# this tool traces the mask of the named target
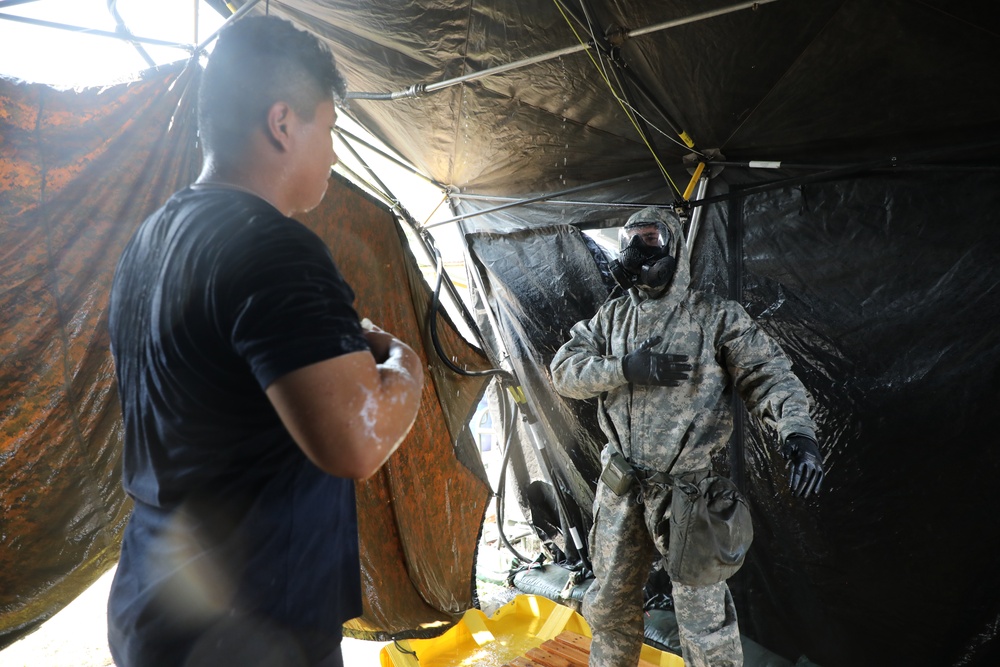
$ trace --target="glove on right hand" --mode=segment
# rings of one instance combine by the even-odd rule
[[[683,381],[688,379],[692,366],[688,364],[686,355],[654,353],[649,350],[662,341],[662,336],[653,336],[642,343],[633,351],[625,355],[622,359],[622,367],[625,378],[629,383],[638,384],[677,387]]]

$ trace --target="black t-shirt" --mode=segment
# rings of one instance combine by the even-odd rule
[[[118,665],[179,665],[209,644],[225,646],[220,634],[252,635],[272,647],[286,643],[313,663],[339,642],[341,623],[361,613],[357,526],[353,481],[329,476],[314,466],[294,443],[263,391],[277,378],[306,365],[367,348],[353,304],[354,293],[340,275],[325,244],[314,233],[253,195],[221,188],[187,189],[180,191],[140,226],[120,259],[112,287],[109,324],[124,419],[123,486],[136,503],[123,538],[122,553],[109,601],[109,642]]]

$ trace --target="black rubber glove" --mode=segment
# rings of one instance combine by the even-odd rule
[[[689,358],[685,355],[654,353],[649,350],[662,341],[662,336],[653,336],[642,343],[633,351],[625,355],[622,359],[623,372],[627,381],[634,384],[665,386],[676,387],[683,381],[688,379],[692,366],[685,361]]]
[[[793,434],[786,439],[782,452],[785,458],[791,462],[790,478],[789,482],[794,496],[805,498],[819,493],[824,474],[822,458],[816,441],[809,437],[801,435]]]

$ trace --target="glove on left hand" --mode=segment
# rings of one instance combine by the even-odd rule
[[[806,436],[795,434],[788,437],[782,450],[783,456],[791,462],[790,478],[789,482],[794,496],[805,498],[819,493],[824,474],[822,459],[816,441]]]

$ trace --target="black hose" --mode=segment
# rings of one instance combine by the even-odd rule
[[[436,259],[436,282],[433,292],[429,322],[431,335],[435,350],[440,358],[452,371],[465,376],[484,376],[497,375],[513,382],[513,376],[502,369],[489,369],[481,371],[471,371],[461,368],[448,359],[441,346],[437,331],[436,321],[439,309],[439,296],[444,276],[443,261],[440,253],[437,248],[433,248]],[[514,413],[511,413],[510,423],[505,428],[504,454],[502,459],[497,491],[495,493],[497,500],[497,526],[500,539],[508,550],[524,564],[533,562],[517,550],[510,542],[503,530],[506,472],[510,459],[512,439],[512,435],[514,428]],[[504,411],[506,415],[506,403],[503,401]]]
[[[439,296],[444,276],[443,261],[440,252],[437,248],[432,248],[436,258],[436,283],[433,292],[429,318],[430,333],[435,350],[440,358],[451,370],[460,375],[473,377],[499,375],[514,380],[506,370],[496,368],[479,371],[472,371],[459,367],[446,356],[440,344],[436,323],[439,310]]]
[[[433,344],[436,352],[443,362],[455,373],[465,376],[498,376],[516,387],[516,380],[512,374],[502,369],[489,369],[481,371],[469,371],[458,366],[446,356],[441,346],[437,331],[436,322],[439,306],[439,295],[444,276],[443,260],[438,248],[433,248],[437,264],[435,287],[433,291],[429,324]],[[507,440],[501,469],[499,488],[496,494],[498,498],[498,529],[501,540],[510,551],[523,562],[530,562],[511,545],[502,528],[503,489],[505,482],[506,469],[509,462],[510,440],[514,425],[512,421],[505,435]],[[572,523],[566,504],[566,499],[552,465],[544,448],[540,448],[538,453],[542,464],[552,477],[558,508],[567,527],[576,528]],[[581,558],[583,566],[587,569],[591,568],[585,545],[575,545]],[[530,422],[535,421],[526,404],[522,408],[526,418]],[[566,536],[568,542],[572,536]]]
[[[497,490],[495,494],[497,499],[497,526],[500,539],[510,552],[524,564],[532,563],[532,560],[524,556],[511,544],[503,530],[504,520],[505,486],[506,472],[510,459],[512,436],[515,424],[515,412],[511,412],[509,423],[505,425],[505,435],[504,450]],[[505,416],[507,412],[505,401],[503,405]]]

